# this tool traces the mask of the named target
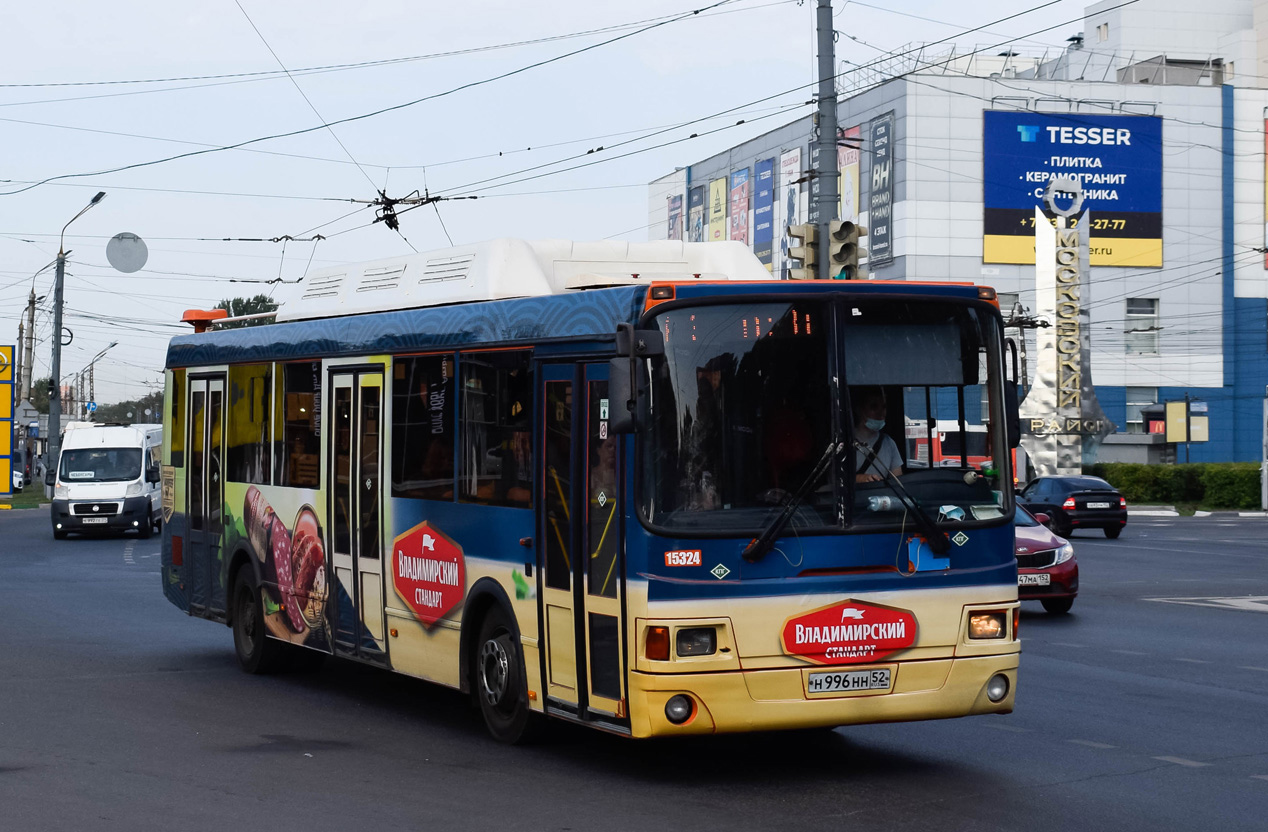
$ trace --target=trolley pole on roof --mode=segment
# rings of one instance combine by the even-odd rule
[[[839,200],[837,133],[837,97],[835,85],[834,29],[831,0],[818,0],[816,11],[816,25],[818,41],[818,165],[814,174],[818,187],[818,278],[831,279],[830,237],[829,223],[837,217]]]

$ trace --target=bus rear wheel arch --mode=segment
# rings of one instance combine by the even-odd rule
[[[239,569],[235,578],[231,604],[232,614],[231,624],[236,655],[242,669],[251,674],[267,674],[281,670],[284,663],[283,650],[286,646],[267,636],[262,600],[259,588],[251,579],[251,569]]]

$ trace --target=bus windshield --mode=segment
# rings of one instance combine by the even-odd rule
[[[922,512],[943,525],[1011,517],[1011,495],[999,486],[996,460],[1005,459],[1002,413],[1000,335],[995,317],[978,307],[921,300],[869,300],[865,301],[732,304],[670,310],[655,318],[665,342],[664,355],[653,358],[640,505],[648,524],[668,530],[736,535],[759,531],[800,487],[828,448],[840,441],[845,449],[809,488],[788,524],[795,531],[842,529],[849,526],[914,526],[912,514]],[[929,444],[941,447],[940,462],[929,466]]]
[[[59,479],[64,482],[119,482],[137,480],[141,474],[142,451],[138,448],[93,448],[67,450],[62,453]]]

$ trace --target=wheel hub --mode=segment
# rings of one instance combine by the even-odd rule
[[[506,649],[497,639],[489,639],[483,645],[480,656],[482,693],[486,701],[491,705],[496,706],[500,704],[505,696],[509,677],[509,659]]]

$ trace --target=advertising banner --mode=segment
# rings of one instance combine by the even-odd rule
[[[840,193],[839,219],[858,223],[860,202],[859,183],[861,135],[861,127],[855,126],[839,131],[838,152],[838,167],[840,174],[839,195]]]
[[[789,239],[787,233],[788,226],[802,223],[800,211],[800,184],[802,151],[798,148],[781,153],[778,186],[776,194],[776,221],[777,237],[780,241],[779,257],[775,265],[775,273],[783,279],[787,279]]]
[[[872,266],[885,265],[893,261],[893,237],[892,218],[893,196],[893,149],[892,145],[895,119],[894,111],[890,111],[871,121],[870,126],[869,148],[871,152],[871,186],[869,195],[868,246],[868,263]]]
[[[771,159],[757,161],[754,170],[754,207],[753,250],[758,259],[765,265],[768,270],[772,270],[774,230],[774,167],[775,159]]]
[[[709,182],[708,241],[723,241],[727,239],[727,176]]]
[[[748,167],[731,173],[730,208],[730,239],[748,244],[749,240],[749,172]]]
[[[698,186],[691,189],[689,193],[689,242],[704,242],[704,208],[705,186]]]
[[[676,194],[671,196],[667,197],[668,205],[668,218],[667,239],[672,240],[682,240],[683,236],[682,219],[683,198],[681,194]]]
[[[1061,176],[1075,177],[1082,183],[1082,209],[1091,211],[1090,256],[1091,266],[1162,266],[1162,118],[1152,116],[1061,114],[986,110],[984,114],[984,263],[1034,264],[1034,208],[1043,206],[1043,194],[1049,180]]]

